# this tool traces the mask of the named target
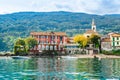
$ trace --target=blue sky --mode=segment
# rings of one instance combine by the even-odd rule
[[[93,14],[101,14],[99,15],[106,14],[120,14],[120,0],[0,0],[0,14],[4,14],[16,12],[30,11],[41,12],[57,11],[64,11],[77,12],[81,12]]]

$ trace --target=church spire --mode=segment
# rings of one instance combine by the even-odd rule
[[[96,32],[96,26],[93,18],[92,21],[91,27],[94,32]]]
[[[92,19],[92,26],[96,25],[95,24],[94,19]]]

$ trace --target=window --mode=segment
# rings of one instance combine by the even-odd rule
[[[44,38],[48,39],[48,37],[49,36],[45,35]]]
[[[113,48],[115,46],[115,42],[113,42]]]
[[[52,36],[52,40],[56,39],[55,38],[55,36]]]
[[[63,37],[61,35],[60,37],[60,41],[62,41]]]
[[[119,45],[119,42],[117,42],[117,45]]]
[[[45,36],[41,36],[41,38],[45,38]]]
[[[59,36],[57,36],[57,39],[59,39]]]
[[[40,38],[41,38],[40,34],[39,37]]]
[[[44,37],[45,38],[47,38],[46,34]]]
[[[117,40],[119,40],[119,37],[117,37]]]
[[[52,37],[55,39],[55,36]]]
[[[48,39],[48,36],[45,37]]]
[[[113,36],[113,41],[115,41],[115,38]]]

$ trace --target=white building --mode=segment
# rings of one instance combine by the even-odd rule
[[[103,38],[101,42],[101,46],[102,50],[107,50],[108,51],[114,49],[120,49],[120,34],[118,33],[110,33],[106,36],[108,37]]]

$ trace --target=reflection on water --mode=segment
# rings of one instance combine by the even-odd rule
[[[51,57],[53,58],[39,58],[21,59],[17,59],[1,58],[0,61],[0,80],[35,80],[86,80],[95,79],[99,80],[112,79],[119,79],[120,77],[120,59],[103,59],[99,60],[98,58],[91,59],[85,58],[85,59],[67,58],[55,58]]]

